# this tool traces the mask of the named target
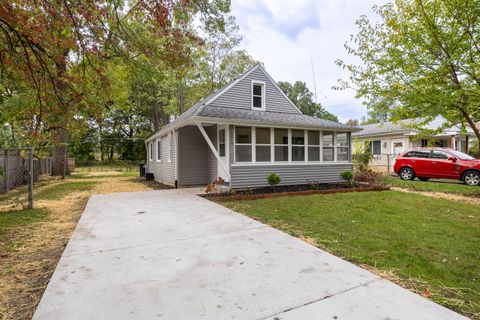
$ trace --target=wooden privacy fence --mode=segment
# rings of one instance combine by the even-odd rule
[[[0,149],[0,193],[4,193],[14,188],[27,184],[29,180],[30,164],[29,166],[28,150],[24,149]],[[33,174],[34,181],[37,181],[39,176],[43,174],[51,174],[51,158],[42,157],[40,158],[34,158],[32,162]]]

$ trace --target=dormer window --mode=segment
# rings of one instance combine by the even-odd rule
[[[265,110],[265,83],[260,81],[252,81],[252,109],[255,110]]]

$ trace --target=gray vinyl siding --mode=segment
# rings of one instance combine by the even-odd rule
[[[208,146],[208,169],[209,179],[208,183],[212,182],[216,179],[218,175],[217,166],[217,160],[215,156]],[[210,139],[218,152],[217,143],[217,125],[212,125],[214,126],[209,127],[207,132],[209,135]]]
[[[299,112],[270,80],[260,68],[257,68],[244,78],[222,94],[210,104],[211,106],[228,107],[251,110],[252,88],[252,80],[265,82],[266,90],[265,108],[267,112],[274,112],[299,114]]]
[[[209,157],[208,155],[209,147],[199,129],[195,126],[186,126],[178,130],[179,134],[179,151],[178,153],[179,161],[178,180],[179,186],[184,186],[205,185],[209,183]],[[208,133],[208,128],[205,129]]]
[[[173,132],[171,136],[173,145],[171,152],[171,162],[168,162],[168,150],[170,146],[168,139],[168,133],[159,138],[163,139],[161,145],[162,150],[161,155],[161,162],[157,162],[157,143],[158,139],[152,141],[153,145],[153,160],[147,159],[147,172],[155,174],[154,175],[155,180],[166,185],[175,186],[176,157],[177,136],[177,132]]]
[[[330,164],[286,165],[247,165],[243,166],[233,165],[231,168],[232,188],[252,188],[269,186],[265,177],[274,172],[282,178],[280,185],[295,185],[313,183],[332,183],[342,181],[340,177],[341,172],[352,169],[352,165],[347,163],[343,164]]]

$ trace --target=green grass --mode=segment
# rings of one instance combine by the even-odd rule
[[[339,256],[358,264],[366,264],[384,271],[392,271],[407,283],[417,283],[422,289],[429,288],[433,295],[432,299],[446,306],[470,316],[480,315],[480,211],[477,206],[441,199],[436,199],[414,194],[408,194],[392,191],[385,191],[294,197],[286,197],[237,202],[227,202],[226,206],[294,235],[313,238],[318,245]],[[428,283],[423,285],[416,280]]]
[[[47,210],[43,209],[26,209],[14,211],[0,212],[0,255],[4,250],[11,251],[17,245],[20,243],[15,243],[9,240],[8,235],[15,231],[16,229],[23,228],[35,223],[47,220],[48,216]]]
[[[46,187],[40,190],[34,194],[34,200],[59,200],[72,193],[82,191],[88,191],[94,188],[97,182],[91,181],[71,181],[67,181],[56,184],[50,187]]]
[[[402,180],[397,177],[386,176],[382,178],[381,182],[388,185],[395,187],[405,188],[411,190],[420,191],[439,192],[456,194],[474,197],[480,197],[480,187],[471,186],[463,185],[460,181],[450,180],[445,180],[435,179],[427,181],[421,181],[417,179],[412,181],[406,180]]]

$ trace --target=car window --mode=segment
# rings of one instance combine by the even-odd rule
[[[411,151],[405,154],[404,157],[413,158],[429,158],[430,156],[430,151],[426,150],[414,150],[416,151]]]
[[[449,154],[441,151],[435,151],[435,149],[432,153],[431,157],[434,159],[442,159],[447,160],[450,156]]]
[[[462,160],[475,160],[475,158],[462,152],[455,150],[450,151],[458,158]]]

